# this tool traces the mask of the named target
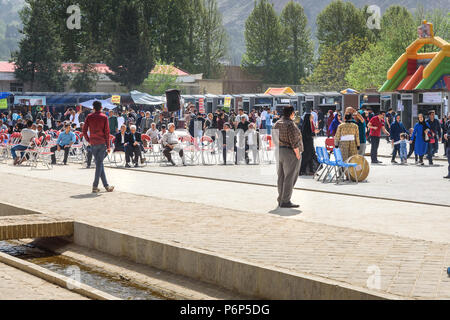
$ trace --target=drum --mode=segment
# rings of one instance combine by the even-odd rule
[[[370,171],[370,167],[369,163],[363,156],[359,155],[356,155],[351,157],[348,161],[348,163],[355,163],[359,166],[356,167],[356,176],[355,178],[355,173],[354,169],[350,168],[348,171],[349,177],[352,181],[356,182],[356,177],[357,177],[357,181],[360,182],[364,181],[368,178]]]

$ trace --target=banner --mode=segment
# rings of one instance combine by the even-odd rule
[[[7,99],[1,99],[0,102],[0,110],[6,109],[8,108]]]
[[[21,105],[34,106],[41,106],[46,105],[46,97],[44,96],[15,96],[14,100],[14,104],[16,105],[21,104]]]
[[[121,102],[121,96],[119,95],[113,95],[111,99],[111,102],[114,104],[120,104]]]
[[[205,113],[204,102],[204,98],[200,98],[199,101],[199,113],[205,114],[203,113]]]
[[[231,97],[225,97],[224,102],[224,110],[228,112],[231,106]]]

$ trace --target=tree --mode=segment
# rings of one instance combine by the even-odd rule
[[[27,0],[25,6],[20,13],[24,28],[20,31],[23,36],[19,43],[19,50],[14,53],[12,59],[16,64],[15,75],[20,81],[31,83],[31,90],[33,91],[36,83],[39,83],[40,89],[51,91],[64,91],[65,83],[69,79],[62,68],[62,63],[61,59],[62,55],[61,43],[57,28],[53,22],[49,14],[49,9],[45,0]]]
[[[393,56],[398,57],[404,53],[406,49],[417,37],[417,27],[412,15],[405,7],[395,5],[388,8],[382,18],[381,23],[381,41],[383,42],[384,46]]]
[[[330,3],[317,17],[317,36],[321,49],[324,47],[334,47],[347,41],[352,37],[364,38],[368,37],[368,30],[363,12],[355,7],[351,2],[344,2],[340,0],[337,0]]]
[[[450,39],[450,13],[445,14],[441,9],[435,9],[431,11],[426,11],[423,6],[419,6],[414,15],[416,26],[420,26],[423,20],[433,23],[434,35],[440,37],[445,40]],[[425,45],[419,52],[435,52],[440,50],[432,45]]]
[[[339,90],[339,91],[348,87],[348,83],[346,79],[346,75],[352,63],[355,56],[358,56],[364,52],[369,44],[367,38],[360,38],[352,37],[347,41],[334,47],[325,47],[312,75],[307,80],[303,82],[303,85],[315,86],[321,90]]]
[[[359,56],[355,57],[347,73],[345,78],[349,85],[351,87],[357,90],[364,90],[370,88],[380,88],[386,80],[386,74],[395,61],[397,57],[392,56],[389,52],[386,51],[382,43],[380,42],[375,44],[371,44],[367,50]]]
[[[220,61],[225,57],[227,49],[227,44],[228,38],[222,23],[222,17],[218,9],[216,0],[203,0],[203,10],[201,11],[200,26],[201,26],[199,40],[200,46],[199,65],[206,78],[213,78],[219,75],[221,67]]]
[[[263,79],[270,82],[279,83],[283,82],[286,68],[287,61],[284,50],[283,37],[283,30],[278,16],[272,4],[265,0],[258,0],[252,12],[246,21],[245,26],[245,30],[246,52],[243,57],[242,66],[250,73],[262,75]]]
[[[163,62],[159,61],[156,65],[161,66],[158,70],[158,73],[150,73],[139,88],[139,91],[148,93],[152,95],[164,95],[167,89],[180,89],[180,85],[176,82],[177,78],[173,71],[174,67],[172,63],[169,65]]]
[[[284,8],[281,14],[281,22],[284,28],[284,33],[286,37],[285,44],[287,48],[289,70],[289,73],[286,79],[290,83],[295,84],[299,82],[301,78],[305,77],[311,69],[313,58],[313,45],[310,36],[310,30],[307,26],[308,21],[305,13],[303,7],[299,4],[291,0]]]
[[[144,22],[144,18],[139,4],[135,1],[127,1],[122,3],[118,11],[116,27],[112,41],[111,51],[107,63],[113,73],[108,75],[112,80],[120,83],[130,89],[139,85],[146,79],[149,73],[154,66],[154,62],[152,52],[149,41],[147,25]]]
[[[85,53],[80,60],[80,66],[75,67],[76,71],[74,76],[72,80],[71,87],[77,92],[92,92],[99,78],[99,75],[95,69],[95,65],[91,63],[92,59],[90,53]]]
[[[161,36],[159,46],[159,58],[164,61],[172,62],[178,67],[184,68],[189,65],[189,34],[189,14],[190,10],[186,10],[190,5],[190,0],[166,0],[160,16]]]

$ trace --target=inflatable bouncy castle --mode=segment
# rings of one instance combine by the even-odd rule
[[[388,72],[386,81],[379,91],[384,92],[420,90],[437,90],[450,91],[450,43],[439,37],[434,37],[433,25],[424,20],[422,24],[418,29],[419,38],[412,43],[406,50],[406,51],[394,64]],[[417,52],[425,45],[433,45],[439,48],[440,52],[424,53]]]

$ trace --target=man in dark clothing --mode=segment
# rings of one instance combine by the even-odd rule
[[[93,193],[99,193],[100,189],[98,187],[100,178],[107,192],[111,192],[114,190],[114,186],[109,186],[106,177],[103,163],[105,158],[106,152],[110,153],[111,151],[109,138],[110,134],[109,124],[107,116],[101,112],[102,108],[101,102],[95,101],[93,105],[95,112],[90,114],[86,119],[83,129],[83,135],[90,146],[91,146],[96,166],[95,177],[93,185]]]
[[[447,126],[447,131],[444,136],[443,139],[444,139],[448,142],[447,145],[447,158],[449,166],[448,167],[448,174],[445,178],[444,176],[445,179],[450,179],[450,125]],[[448,124],[450,124],[450,120],[449,119]]]
[[[248,131],[249,125],[250,124],[245,117],[241,117],[240,120],[239,125],[238,123],[237,129],[240,129],[244,131],[244,133]]]
[[[435,143],[429,145],[433,147],[433,151],[432,153],[434,157],[437,152],[438,154],[439,145],[442,135],[440,122],[435,117],[435,111],[433,110],[429,112],[429,118],[427,122],[430,128],[433,132],[435,136]]]
[[[125,143],[126,151],[127,155],[128,153],[127,159],[129,159],[133,157],[134,154],[134,167],[138,167],[138,162],[141,157],[141,145],[142,143],[141,134],[136,131],[137,129],[135,125],[130,126],[130,132],[126,137]],[[127,161],[126,166],[128,168],[130,168],[130,165]]]
[[[393,152],[391,163],[397,163],[395,160],[397,153],[400,154],[400,134],[403,133],[408,133],[402,122],[400,120],[400,115],[395,116],[395,120],[392,124],[390,128],[390,137],[393,147],[394,147]]]

